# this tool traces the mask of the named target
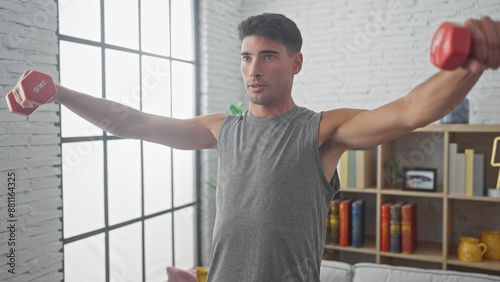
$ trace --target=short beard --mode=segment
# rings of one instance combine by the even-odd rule
[[[250,102],[256,105],[266,105],[270,104],[274,101],[274,97],[272,96],[268,96],[264,97],[260,96],[254,96],[248,95],[249,97]]]

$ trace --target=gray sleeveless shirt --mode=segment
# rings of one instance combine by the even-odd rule
[[[336,173],[331,181],[327,181],[321,166],[318,147],[318,133],[321,113],[316,113],[305,108],[296,106],[285,114],[271,118],[258,118],[247,111],[241,115],[227,116],[221,127],[218,140],[218,176],[216,198],[217,213],[215,222],[210,269],[207,281],[319,281],[319,272],[324,247],[326,218],[331,200],[339,188],[338,177]]]

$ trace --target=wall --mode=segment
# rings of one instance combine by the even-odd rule
[[[223,113],[228,111],[230,105],[247,100],[239,68],[240,56],[240,47],[236,31],[237,24],[241,19],[241,0],[234,1],[228,0],[201,0],[200,5],[200,13],[199,17],[200,25],[200,76],[201,114],[206,114],[219,112]],[[216,150],[203,150],[201,154],[201,201],[202,209],[200,214],[202,223],[201,229],[202,259],[203,265],[208,266],[215,215],[215,193],[206,183],[216,185],[217,163]]]
[[[500,2],[493,0],[476,0],[472,1],[452,0],[376,0],[350,1],[346,0],[328,1],[287,1],[281,0],[271,1],[258,0],[243,2],[244,17],[264,12],[277,12],[285,14],[295,21],[302,31],[303,39],[304,66],[301,73],[296,77],[293,94],[297,103],[318,111],[346,107],[373,109],[402,96],[436,72],[436,68],[430,63],[429,48],[432,37],[439,25],[444,21],[462,22],[471,17],[475,18],[487,14],[496,19],[500,19]],[[500,116],[496,105],[500,104],[500,72],[487,71],[470,94],[471,112],[470,123],[479,124],[500,124]]]
[[[4,96],[16,83],[18,78],[25,69],[34,69],[50,74],[54,79],[58,80],[57,60],[58,48],[56,32],[57,26],[57,6],[55,1],[51,0],[25,1],[0,1],[0,91],[2,97],[0,101],[0,255],[0,281],[7,281],[55,281],[62,280],[63,257],[62,250],[62,229],[61,168],[60,147],[59,106],[54,104],[43,106],[28,118],[9,113]],[[8,175],[15,175],[15,180],[9,180]],[[15,192],[9,199],[8,192]]]

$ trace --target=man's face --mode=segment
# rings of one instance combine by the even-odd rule
[[[290,59],[287,54],[285,46],[271,39],[256,35],[244,37],[242,42],[241,53],[241,71],[250,101],[254,104],[259,105],[277,105],[281,102],[285,102],[290,97],[293,80],[293,76],[300,71],[302,63],[302,55],[299,53],[294,54]]]

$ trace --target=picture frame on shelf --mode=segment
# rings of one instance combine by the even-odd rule
[[[417,168],[403,167],[403,177],[404,177],[403,181],[402,190],[409,191],[434,192],[438,191],[437,190],[437,168]]]

